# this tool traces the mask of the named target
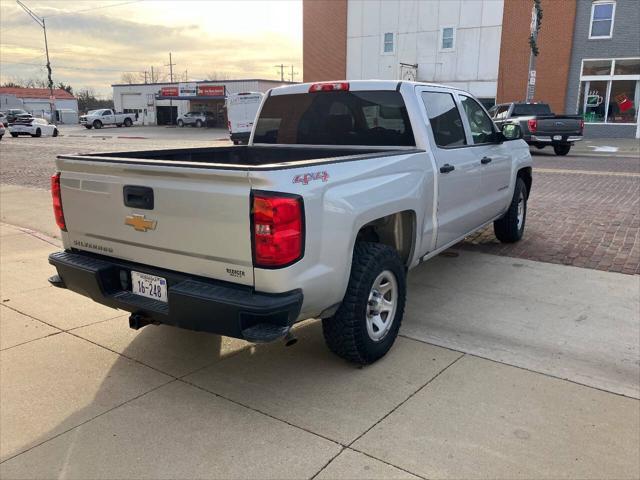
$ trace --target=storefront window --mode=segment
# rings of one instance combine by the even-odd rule
[[[584,102],[584,110],[579,113],[584,113],[584,120],[588,123],[600,123],[605,121],[606,109],[606,94],[608,85],[608,81],[593,81],[591,82],[583,82],[583,88],[585,93],[586,99]]]
[[[585,60],[583,63],[582,76],[593,76],[610,75],[612,62],[611,60]]]
[[[618,123],[632,124],[638,122],[638,105],[640,101],[640,58],[629,59],[584,60],[582,71],[578,104],[578,112],[582,114],[586,123]]]
[[[607,121],[613,123],[635,123],[637,116],[638,94],[638,81],[632,80],[615,80],[611,82],[610,98]]]
[[[640,75],[640,59],[620,59],[615,61],[614,75]]]

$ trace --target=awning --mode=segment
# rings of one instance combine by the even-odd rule
[[[170,96],[172,97],[166,96],[156,95],[155,98],[157,100],[224,100],[227,98],[224,96]]]

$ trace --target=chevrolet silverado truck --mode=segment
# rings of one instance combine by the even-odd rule
[[[561,156],[568,154],[574,142],[583,140],[584,120],[580,115],[558,115],[553,113],[549,105],[544,103],[509,103],[496,105],[488,111],[498,127],[508,124],[519,124],[524,140],[531,146],[542,149],[548,146],[553,147],[555,154]]]
[[[516,124],[499,131],[477,99],[460,89],[405,81],[340,81],[273,88],[264,96],[248,145],[58,156],[52,183],[53,208],[65,249],[48,257],[58,272],[49,279],[54,286],[68,289],[108,306],[131,312],[128,324],[135,329],[158,323],[245,339],[253,343],[293,339],[290,329],[295,322],[320,317],[325,339],[331,351],[352,362],[368,365],[383,356],[394,343],[404,314],[407,272],[492,222],[498,240],[516,243],[523,235],[532,180],[532,158]]]
[[[114,111],[110,109],[100,109],[98,110],[91,110],[85,115],[80,116],[79,123],[89,129],[93,128],[97,129],[101,129],[103,126],[114,125],[118,127],[131,127],[135,120],[135,114],[123,113],[114,113]]]

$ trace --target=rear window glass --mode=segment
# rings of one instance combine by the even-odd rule
[[[515,104],[512,116],[526,116],[547,115],[552,113],[549,105],[545,104]]]
[[[333,145],[402,146],[415,146],[415,141],[404,102],[400,93],[395,91],[359,91],[353,92],[338,91],[274,96],[269,97],[264,104],[257,123],[253,143],[284,144]]]

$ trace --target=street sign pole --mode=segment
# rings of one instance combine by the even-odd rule
[[[527,88],[525,98],[526,103],[532,102],[535,94],[536,76],[537,41],[539,28],[538,19],[538,14],[535,0],[532,9],[530,31],[530,53],[527,82]]]

